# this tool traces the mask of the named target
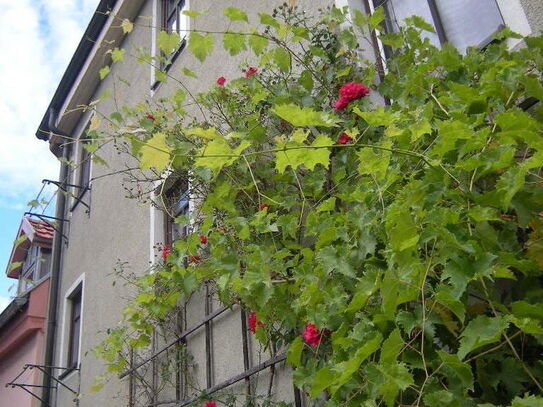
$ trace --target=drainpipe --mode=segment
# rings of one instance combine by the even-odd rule
[[[56,373],[51,367],[54,361],[54,348],[57,319],[58,299],[60,282],[63,236],[64,230],[64,222],[60,221],[54,236],[48,305],[47,327],[46,332],[44,357],[45,373],[43,379],[43,390],[41,407],[50,407],[52,381],[51,376]],[[68,170],[66,161],[68,158],[68,147],[62,147],[62,154],[65,159],[61,164],[59,179],[60,187],[66,189]],[[66,198],[64,193],[57,194],[56,213],[56,218],[63,219],[65,214]],[[56,115],[53,109],[50,108],[48,122],[48,131],[64,136],[67,136],[55,126]]]

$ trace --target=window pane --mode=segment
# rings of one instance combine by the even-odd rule
[[[418,15],[431,24],[434,25],[432,15],[427,0],[388,0],[386,4],[388,16],[393,31],[398,31],[398,26],[405,26],[404,19],[413,15]],[[429,39],[432,44],[436,46],[440,45],[439,36],[435,33],[426,32],[423,32],[423,36]]]
[[[182,13],[185,10],[187,10],[187,8],[184,0],[182,0],[179,4],[179,34],[182,41],[186,36],[187,34],[188,24],[188,17]]]
[[[437,7],[445,30],[448,41],[457,47],[463,53],[468,46],[476,46],[480,44],[498,30],[503,21],[499,10],[495,0],[436,0]]]
[[[80,167],[79,187],[82,187],[78,192],[80,195],[83,191],[83,187],[88,186],[90,179],[90,174],[91,156],[89,152],[84,147],[84,145],[89,142],[84,139],[81,143]]]
[[[167,32],[171,33],[176,32],[177,32],[177,16],[175,12],[168,20],[167,23]]]
[[[82,297],[81,288],[79,290],[71,299],[71,309],[70,328],[70,332],[68,354],[68,367],[77,367],[79,354],[80,323],[81,309],[81,301]]]

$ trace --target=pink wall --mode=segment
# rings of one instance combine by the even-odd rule
[[[45,317],[47,309],[47,295],[50,281],[46,280],[30,292],[28,302],[23,311],[12,317],[10,321],[0,330],[0,407],[35,407],[39,406],[39,401],[20,388],[5,387],[6,383],[11,382],[21,373],[25,364],[43,364],[43,357],[45,322]],[[38,369],[28,369],[25,373],[17,379],[16,383],[42,385],[42,375]],[[41,388],[28,388],[35,393],[41,396]]]
[[[0,361],[0,406],[5,407],[37,407],[39,404],[38,400],[34,398],[20,388],[5,387],[6,383],[10,382],[21,372],[24,365],[28,363],[37,364],[41,363],[44,340],[44,334],[42,330],[37,330],[11,352],[4,356]],[[41,385],[42,376],[38,370],[34,369],[26,372],[16,381],[19,383]],[[34,388],[31,390],[40,395],[40,389]]]

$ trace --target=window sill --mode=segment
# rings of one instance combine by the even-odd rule
[[[87,191],[90,191],[90,185],[86,185],[88,186],[83,187],[81,192],[78,195],[75,201],[70,210],[70,212],[73,212],[82,200],[85,195],[86,195]],[[88,205],[84,203],[83,204],[88,207],[86,208],[89,209]]]
[[[63,380],[68,378],[72,373],[80,370],[79,368],[74,366],[74,367],[67,368],[56,378],[59,380]]]

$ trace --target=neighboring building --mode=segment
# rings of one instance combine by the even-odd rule
[[[90,352],[104,339],[106,329],[114,326],[121,317],[129,292],[122,284],[113,285],[111,274],[118,260],[127,261],[134,272],[142,274],[156,261],[156,248],[183,234],[163,212],[128,199],[122,186],[123,176],[114,172],[123,170],[128,159],[109,144],[99,151],[110,167],[95,165],[83,146],[93,111],[76,108],[96,100],[108,89],[114,96],[95,105],[106,117],[119,107],[171,94],[175,87],[174,81],[157,86],[154,68],[127,58],[124,63],[113,65],[109,74],[103,81],[99,81],[99,71],[108,61],[108,51],[114,46],[121,46],[130,52],[137,48],[155,50],[159,28],[182,31],[185,27],[214,31],[226,30],[228,24],[221,11],[227,6],[238,6],[254,17],[258,11],[269,11],[283,1],[171,0],[102,0],[85,33],[64,75],[36,134],[39,139],[48,141],[53,154],[78,163],[76,170],[62,163],[59,184],[72,194],[58,194],[56,217],[60,219],[52,256],[49,323],[44,364],[64,368],[51,373],[65,385],[80,392],[78,397],[61,385],[50,391],[51,380],[45,379],[44,397],[48,400],[41,406],[162,406],[185,405],[199,393],[186,386],[186,366],[182,366],[170,386],[165,386],[159,374],[161,357],[154,358],[123,378],[109,380],[100,392],[92,393],[91,388],[95,377],[103,373],[105,364]],[[222,387],[244,393],[251,373],[260,369],[258,383],[254,379],[250,385],[257,391],[267,390],[270,377],[274,376],[272,391],[281,398],[302,405],[300,395],[294,391],[289,371],[283,367],[281,355],[259,354],[258,346],[246,330],[246,316],[238,311],[223,310],[210,292],[203,291],[184,305],[177,328],[179,334],[195,327],[190,335],[183,335],[180,342],[192,356],[191,378],[199,389],[215,390]],[[430,39],[436,44],[449,40],[462,50],[467,45],[484,44],[493,32],[506,25],[525,36],[541,30],[543,10],[540,2],[528,0],[461,0],[447,2],[438,0],[388,0],[387,5],[387,29],[394,30],[400,19],[416,12],[435,24],[437,34]],[[182,77],[183,81],[193,94],[204,91],[220,76],[239,77],[238,61],[218,46],[203,65],[183,47],[168,70],[171,75],[181,78],[181,66],[200,73],[198,79]],[[326,6],[348,6],[369,12],[382,2],[365,0],[300,0],[297,4],[311,14]],[[168,178],[166,187],[171,206],[180,213],[192,209],[184,185]],[[210,10],[209,14],[195,21],[182,14],[183,9]],[[125,36],[119,24],[125,18],[136,23],[131,33]],[[379,50],[368,50],[365,57],[375,62]],[[143,389],[136,384],[138,375],[147,381],[148,387]],[[60,133],[79,141],[64,144]],[[154,341],[151,352],[159,352],[162,348],[159,341]],[[273,374],[269,368],[277,364],[278,368]],[[135,364],[144,361],[135,355]]]
[[[43,363],[44,340],[46,328],[46,316],[49,287],[49,277],[51,253],[54,231],[52,227],[43,221],[24,217],[21,222],[7,268],[7,276],[18,280],[17,295],[0,315],[0,402],[1,406],[34,407],[39,405],[38,400],[35,396],[41,397],[41,389],[42,375],[41,370]]]

